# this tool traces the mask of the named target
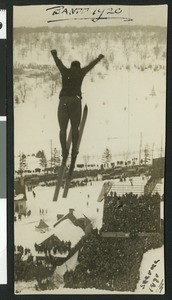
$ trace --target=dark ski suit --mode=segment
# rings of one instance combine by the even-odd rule
[[[81,101],[82,97],[81,88],[82,82],[85,76],[103,57],[103,55],[101,55],[90,63],[89,65],[81,69],[79,61],[79,66],[72,66],[72,63],[70,68],[66,68],[60,59],[58,58],[55,50],[51,51],[55,62],[61,74],[62,78],[62,88],[60,92],[59,99],[60,99],[58,109],[58,118],[60,129],[60,141],[62,149],[62,156],[65,157],[68,155],[66,144],[66,132],[68,123],[70,118],[72,133],[72,155],[74,158],[77,154],[77,143],[79,135],[79,130],[78,130],[81,118],[81,110],[82,112]]]

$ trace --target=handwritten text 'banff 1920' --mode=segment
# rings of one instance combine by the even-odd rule
[[[84,20],[88,19],[92,21],[92,22],[96,22],[100,20],[115,19],[120,19],[124,21],[133,21],[133,19],[132,18],[123,16],[123,10],[120,8],[115,8],[111,7],[101,8],[83,7],[78,7],[72,6],[74,7],[69,7],[61,5],[57,5],[59,6],[54,6],[47,9],[45,10],[51,13],[51,18],[47,21],[48,23],[53,22],[63,21],[74,20]]]

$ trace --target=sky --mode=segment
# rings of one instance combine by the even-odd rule
[[[86,6],[84,7],[89,9],[83,13],[79,13],[74,15],[69,14],[71,8],[83,8],[84,6],[65,6],[58,11],[58,16],[57,14],[52,16],[54,10],[46,10],[47,8],[51,8],[57,5],[33,5],[31,6],[14,6],[14,27],[28,27],[51,26],[56,26],[54,25],[63,26],[95,26],[124,25],[128,24],[133,25],[144,25],[163,26],[167,26],[167,15],[168,7],[167,5],[145,6],[120,6],[114,5]],[[96,17],[102,13],[102,10],[104,10],[102,17],[108,17],[108,19],[98,20],[97,22],[93,22],[91,19],[83,20],[79,20],[67,21],[55,22],[47,23],[48,20],[63,19],[68,19],[73,17],[80,18],[78,17],[84,18],[84,17],[88,18],[92,17],[95,10],[97,12],[93,15]],[[134,21],[124,21],[123,17],[124,18],[130,18]],[[118,14],[111,14],[117,9]],[[113,17],[113,19],[109,19],[109,17]],[[118,19],[114,19],[114,17],[118,17]]]

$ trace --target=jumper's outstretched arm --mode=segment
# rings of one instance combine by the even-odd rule
[[[101,54],[97,57],[99,58],[97,58],[87,65],[86,67],[82,68],[82,70],[85,74],[91,70],[103,57],[104,59],[104,55]]]
[[[67,69],[62,62],[58,57],[57,55],[57,51],[53,49],[52,51],[51,49],[51,53],[54,59],[55,63],[59,70],[62,75],[63,71]]]

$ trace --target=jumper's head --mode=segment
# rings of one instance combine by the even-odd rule
[[[71,64],[71,68],[81,68],[80,63],[79,61],[73,61]]]

